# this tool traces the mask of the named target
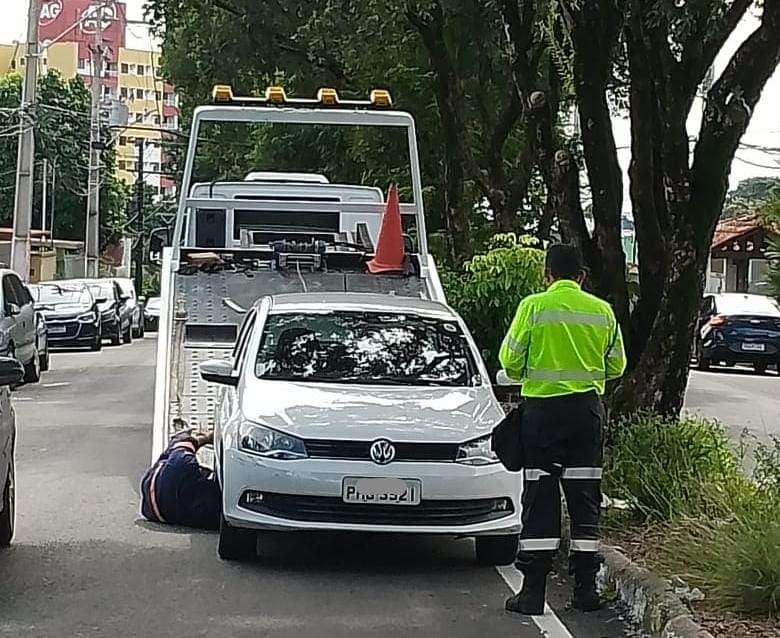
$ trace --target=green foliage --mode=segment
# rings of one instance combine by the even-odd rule
[[[535,238],[510,234],[498,234],[489,241],[485,253],[476,255],[458,271],[446,271],[442,273],[442,281],[448,301],[463,317],[484,354],[489,369],[496,369],[498,350],[519,303],[524,297],[541,291],[544,286],[544,254]]]
[[[663,574],[681,576],[689,585],[701,588],[706,593],[705,606],[752,615],[776,615],[780,609],[780,440],[774,440],[771,445],[753,441],[752,474],[748,476],[742,469],[743,455],[734,452],[722,427],[716,422],[689,417],[676,420],[644,413],[619,422],[611,432],[605,467],[605,492],[626,500],[642,521],[644,557],[653,569]],[[637,519],[622,520],[622,525],[636,533]]]
[[[767,278],[771,291],[776,297],[780,298],[780,184],[772,190],[770,198],[764,204],[760,210],[760,214],[764,220],[765,223],[771,230],[769,241],[769,250],[766,255],[770,260],[769,270]]]
[[[647,520],[656,521],[670,520],[701,506],[701,486],[719,484],[734,479],[738,474],[739,463],[731,449],[725,431],[715,422],[689,417],[675,419],[647,413],[640,413],[613,424],[610,434],[610,443],[607,455],[605,491],[611,495],[627,500],[633,509]]]
[[[722,217],[726,218],[753,212],[769,205],[772,200],[780,199],[780,178],[772,177],[750,177],[739,182],[735,189],[727,193]]]
[[[54,230],[57,238],[84,240],[86,209],[86,194],[89,161],[90,93],[80,77],[65,79],[55,70],[51,70],[38,81],[38,103],[35,110],[21,118],[18,111],[21,89],[21,77],[14,73],[0,77],[0,109],[8,109],[8,115],[0,114],[3,131],[14,132],[22,123],[35,126],[36,152],[35,181],[33,208],[33,228],[41,228],[43,159],[49,162],[49,181],[55,171],[54,188],[49,187],[49,196],[54,203]],[[113,237],[124,222],[127,190],[114,176],[115,158],[111,146],[101,153],[101,162],[103,166],[101,196],[101,242],[105,243]],[[0,225],[12,225],[18,136],[11,134],[0,138]]]

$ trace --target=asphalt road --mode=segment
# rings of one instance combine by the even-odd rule
[[[627,634],[614,608],[587,615],[565,608],[571,589],[562,577],[552,578],[548,600],[555,611],[535,620],[504,613],[503,601],[521,581],[513,567],[501,573],[475,565],[472,542],[465,540],[400,537],[298,535],[262,538],[260,560],[247,564],[226,563],[216,558],[216,535],[143,523],[138,514],[138,482],[149,460],[153,387],[154,338],[97,353],[57,353],[41,384],[18,389],[13,396],[18,415],[17,483],[17,535],[12,547],[0,553],[0,637],[122,637],[126,636],[313,637],[506,637],[568,636],[610,638]]]
[[[728,368],[714,367],[708,372],[692,370],[686,395],[685,408],[689,411],[720,420],[728,429],[733,440],[738,440],[744,428],[748,428],[752,434],[767,443],[772,436],[780,438],[780,379],[775,371],[770,371],[763,375],[756,375],[751,369],[740,367]]]

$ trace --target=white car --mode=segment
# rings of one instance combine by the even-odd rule
[[[256,554],[256,530],[332,530],[476,536],[477,559],[484,564],[508,564],[515,559],[520,523],[520,475],[507,472],[490,449],[490,432],[503,416],[479,352],[463,321],[444,304],[420,299],[360,293],[282,294],[261,299],[246,314],[231,359],[203,361],[199,369],[204,380],[227,386],[218,403],[215,433],[215,467],[223,492],[223,512],[218,553],[224,559],[242,559]]]

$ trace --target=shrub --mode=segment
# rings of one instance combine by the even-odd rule
[[[690,417],[685,417],[678,420],[641,412],[617,422],[611,430],[606,462],[605,489],[608,494],[627,500],[633,509],[648,521],[664,521],[692,511],[699,511],[704,507],[702,485],[721,486],[738,481],[740,461],[730,448],[728,439],[722,427],[717,422]]]
[[[487,253],[476,255],[459,271],[443,271],[442,281],[448,301],[463,317],[482,351],[489,369],[494,370],[497,366],[498,350],[519,303],[524,297],[542,290],[544,286],[544,254],[535,238],[524,236],[518,237],[512,233],[496,235],[488,243]]]

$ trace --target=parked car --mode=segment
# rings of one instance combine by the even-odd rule
[[[131,316],[132,334],[132,338],[143,338],[145,329],[144,323],[143,308],[137,296],[133,279],[128,278],[118,278],[114,280],[119,284],[123,296],[127,297],[125,304]]]
[[[50,367],[50,347],[48,335],[48,326],[44,314],[40,312],[36,309],[35,315],[36,331],[36,348],[39,354],[39,364],[41,372],[49,371]],[[27,287],[29,292],[29,285]]]
[[[160,297],[152,297],[148,299],[143,308],[145,329],[147,330],[154,331],[158,330],[159,324],[159,319],[161,303]]]
[[[48,330],[48,342],[51,347],[88,347],[95,352],[102,349],[101,319],[98,305],[88,286],[77,283],[43,282],[37,285],[30,285],[29,288],[35,301],[36,312],[44,317]]]
[[[125,304],[127,297],[122,291],[119,285],[114,279],[83,279],[67,280],[71,283],[78,283],[87,285],[90,289],[97,302],[101,317],[101,333],[103,339],[110,339],[112,345],[119,345],[123,342],[129,344],[132,340],[132,326],[131,313]]]
[[[721,363],[730,366],[737,364],[751,364],[756,372],[764,373],[769,365],[777,365],[780,373],[780,305],[772,298],[754,294],[732,293],[706,295],[703,300],[695,346],[698,368],[706,371],[713,363]]]
[[[40,363],[40,354],[38,350],[38,336],[35,312],[32,296],[14,271],[6,269],[1,269],[0,274],[2,281],[2,318],[0,322],[0,354],[17,358],[25,368],[24,382],[33,383],[39,381],[41,372]]]
[[[19,383],[25,375],[25,369],[17,359],[9,357],[0,357],[0,512],[0,548],[8,546],[11,542],[14,534],[15,516],[15,456],[16,428],[15,413],[11,404],[9,388]]]
[[[225,386],[215,413],[215,469],[223,491],[223,511],[218,548],[221,558],[238,559],[254,555],[257,530],[333,530],[390,533],[445,534],[476,537],[477,558],[484,564],[511,564],[518,547],[520,477],[504,469],[490,447],[491,430],[504,417],[480,354],[463,321],[444,304],[417,299],[360,293],[312,294],[266,296],[246,313],[231,359],[209,360],[200,365],[202,379]]]

